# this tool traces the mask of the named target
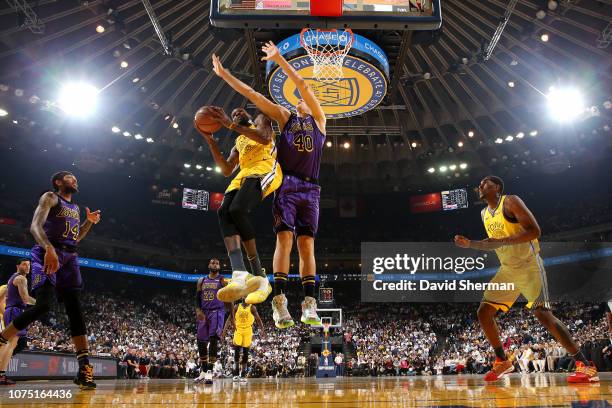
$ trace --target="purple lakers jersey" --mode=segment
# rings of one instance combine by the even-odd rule
[[[204,311],[224,308],[224,303],[217,299],[217,292],[222,286],[221,279],[223,278],[219,275],[217,278],[213,279],[205,277],[202,283],[201,290],[201,300],[200,298],[201,309]]]
[[[14,273],[9,280],[7,286],[6,307],[12,307],[25,308],[26,306],[21,297],[18,289],[13,283],[15,277],[19,276],[19,273]]]
[[[59,201],[57,205],[50,210],[43,228],[50,242],[55,245],[57,244],[62,245],[76,246],[80,227],[80,213],[78,205],[72,203],[57,195]]]
[[[322,155],[325,136],[319,129],[313,117],[309,115],[305,118],[301,118],[292,113],[288,121],[282,131],[277,141],[277,159],[284,173],[297,175],[314,179],[318,179]]]

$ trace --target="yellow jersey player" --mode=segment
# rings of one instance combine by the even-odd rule
[[[539,255],[539,238],[542,232],[534,216],[521,199],[515,195],[504,195],[504,184],[501,178],[494,176],[488,176],[481,180],[478,190],[480,198],[487,202],[488,206],[482,210],[482,219],[488,238],[481,241],[473,241],[461,235],[455,236],[454,241],[459,247],[490,251],[495,250],[501,265],[491,282],[504,283],[514,283],[514,290],[504,291],[485,291],[477,315],[484,333],[495,352],[496,360],[491,371],[485,375],[484,381],[496,381],[514,369],[503,348],[495,318],[498,311],[507,312],[521,294],[528,300],[527,307],[532,310],[535,316],[562,345],[576,361],[576,371],[568,377],[568,382],[577,383],[599,382],[596,368],[588,362],[564,324],[554,316],[550,309],[547,282],[542,260]]]
[[[276,149],[271,120],[261,113],[253,120],[252,116],[242,108],[233,109],[231,121],[220,107],[210,107],[210,114],[223,125],[239,134],[228,158],[223,157],[214,138],[209,134],[201,132],[208,144],[214,160],[226,177],[234,173],[236,169],[240,169],[225,191],[224,201],[218,211],[221,230],[232,268],[232,278],[230,283],[218,291],[217,298],[224,302],[230,303],[249,295],[248,303],[260,303],[266,300],[272,289],[260,262],[256,247],[254,227],[249,219],[249,213],[264,199],[278,188],[282,181],[282,171],[276,159]],[[247,272],[243,259],[241,242],[245,247],[250,264],[252,275]]]
[[[248,364],[249,350],[251,346],[253,334],[253,325],[256,321],[259,328],[260,336],[264,336],[264,327],[259,315],[255,306],[247,304],[243,298],[242,302],[234,307],[233,319],[231,315],[224,327],[224,334],[231,325],[235,323],[235,329],[233,338],[234,352],[234,381],[246,382],[246,375]],[[242,351],[242,359],[239,358]]]

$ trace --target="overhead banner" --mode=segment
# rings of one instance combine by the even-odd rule
[[[420,195],[410,197],[410,210],[412,214],[419,213],[434,212],[442,210],[442,199],[440,193],[432,193],[428,194]]]

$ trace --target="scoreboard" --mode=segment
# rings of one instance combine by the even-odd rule
[[[199,190],[187,188],[183,188],[183,192],[182,207],[188,209],[201,210],[208,211],[209,203],[209,199],[210,195],[208,191],[204,190]]]
[[[466,189],[453,189],[455,190],[443,191],[441,192],[442,204],[442,210],[452,210],[464,208],[468,208],[468,195]]]

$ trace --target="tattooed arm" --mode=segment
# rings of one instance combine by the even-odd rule
[[[39,203],[35,211],[31,225],[30,230],[36,242],[45,249],[44,264],[44,272],[50,274],[55,273],[59,267],[59,261],[56,253],[45,232],[43,227],[51,208],[58,204],[58,196],[51,192],[47,192],[40,197]]]

